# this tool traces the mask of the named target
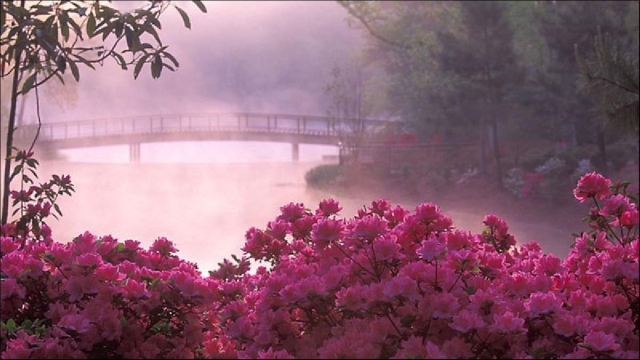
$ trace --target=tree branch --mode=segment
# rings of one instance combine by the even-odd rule
[[[631,88],[617,82],[617,81],[604,77],[599,76],[595,76],[590,74],[590,79],[603,81],[609,84],[617,87],[625,91],[638,95],[640,94],[640,92],[636,89]]]

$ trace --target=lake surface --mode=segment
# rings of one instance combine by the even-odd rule
[[[197,263],[203,272],[217,268],[217,263],[233,254],[241,255],[245,232],[252,226],[263,228],[279,214],[279,208],[290,202],[302,203],[314,211],[321,199],[334,197],[343,205],[342,217],[351,217],[363,206],[378,198],[386,198],[394,204],[401,204],[411,210],[429,199],[415,199],[401,203],[386,193],[354,196],[345,195],[338,197],[330,193],[309,188],[305,184],[304,175],[309,169],[326,162],[318,161],[295,162],[220,163],[197,164],[159,163],[121,164],[62,162],[43,162],[40,173],[42,179],[51,174],[70,174],[77,191],[72,197],[61,198],[59,203],[64,215],[58,222],[54,218],[49,222],[56,241],[66,242],[87,230],[98,236],[111,235],[121,240],[132,239],[139,240],[146,249],[158,237],[163,236],[174,242],[181,258]],[[563,257],[567,253],[570,230],[559,229],[539,224],[509,222],[510,229],[519,242],[537,239],[545,249]],[[477,232],[482,230],[481,222],[485,214],[466,213],[463,209],[443,209],[443,213],[452,217],[456,228]]]

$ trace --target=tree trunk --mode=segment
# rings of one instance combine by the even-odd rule
[[[486,161],[486,153],[485,155],[486,147],[486,134],[485,132],[486,128],[484,118],[482,117],[480,121],[479,129],[480,141],[480,160],[481,172],[483,175],[486,174],[487,170]]]
[[[598,147],[600,154],[601,166],[599,170],[604,176],[608,176],[608,161],[606,153],[606,146],[605,133],[604,128],[600,127],[597,131],[597,137]]]
[[[496,163],[496,170],[497,184],[499,188],[503,188],[502,179],[502,173],[503,173],[501,161],[501,156],[499,148],[497,124],[497,120],[494,115],[492,119],[491,129],[492,133],[493,150]]]
[[[9,121],[6,138],[6,156],[4,166],[2,200],[2,206],[1,225],[7,224],[8,219],[10,187],[11,165],[11,157],[13,153],[13,137],[15,128],[16,112],[18,92],[19,73],[17,67],[20,62],[21,52],[18,50],[16,54],[16,69],[14,69],[14,73],[11,94],[11,100],[9,117]]]

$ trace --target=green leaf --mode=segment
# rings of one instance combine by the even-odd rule
[[[82,30],[78,24],[72,19],[74,18],[69,18],[69,24],[74,28],[74,32],[78,35],[79,39],[83,40],[82,34]]]
[[[137,49],[136,48],[136,47],[133,30],[130,29],[132,28],[126,27],[125,30],[125,36],[127,44],[128,49],[135,53]]]
[[[1,325],[2,327],[6,329],[9,334],[13,334],[17,329],[17,326],[14,320],[11,317],[5,324],[4,321]]]
[[[75,62],[70,60],[69,62],[68,60],[68,64],[73,76],[77,83],[78,81],[79,83],[79,70]]]
[[[60,16],[59,20],[60,24],[60,29],[64,39],[66,40],[64,41],[68,41],[70,34],[69,28],[67,20],[68,19],[64,16]]]
[[[410,325],[415,321],[416,317],[413,315],[406,315],[408,316],[404,316],[401,320],[401,324],[405,326],[409,326]]]
[[[126,62],[123,57],[119,54],[115,52],[113,52],[112,55],[116,60],[119,66],[120,65],[123,70],[127,70],[127,67]]]
[[[115,35],[119,38],[121,37],[124,30],[124,22],[120,19],[118,19],[115,23]]]
[[[6,19],[6,11],[0,11],[0,25],[4,30],[4,27]]]
[[[63,215],[60,209],[59,205],[54,203],[53,206],[56,212],[61,216]]]
[[[32,228],[35,234],[40,234],[41,230],[40,225],[37,219],[35,218],[33,218],[32,221]]]
[[[164,52],[164,54],[169,60],[173,62],[173,64],[177,67],[179,67],[179,64],[176,58],[171,54],[167,52]]]
[[[151,16],[149,19],[152,25],[156,26],[158,29],[162,29],[161,23],[160,22],[155,16]]]
[[[146,32],[152,35],[158,43],[159,44],[160,44],[161,46],[162,42],[156,30],[152,27],[148,27],[147,29],[146,27]]]
[[[87,22],[87,35],[91,38],[96,34],[94,34],[96,27],[96,22],[95,17],[92,12],[88,17]]]
[[[84,58],[82,56],[76,55],[78,61],[82,62],[84,64],[92,69],[96,70],[95,69],[95,66],[89,62]],[[100,55],[101,54],[97,55],[100,56]]]
[[[156,79],[160,77],[162,70],[163,65],[160,56],[156,54],[152,63],[151,64],[151,68],[152,78]]]
[[[66,60],[64,56],[59,55],[57,59],[56,64],[61,73],[65,73],[64,72],[66,69],[66,64],[67,66]]]
[[[175,6],[176,9],[179,13],[183,20],[184,24],[186,28],[191,29],[191,25],[190,20],[186,12],[177,6]]]
[[[198,8],[204,13],[207,13],[207,10],[205,6],[202,2],[202,1],[197,0],[193,0],[193,1]]]
[[[16,166],[10,177],[10,181],[11,180],[22,170],[22,165],[20,164]]]
[[[471,286],[468,286],[463,289],[467,294],[472,295],[476,293],[476,291],[475,287]]]
[[[33,86],[35,82],[37,74],[35,71],[34,73],[29,76],[24,83],[22,88],[21,92],[23,95],[27,93]]]
[[[149,55],[150,54],[146,54],[140,58],[135,66],[134,71],[134,79],[138,79],[137,78],[144,64],[146,59]]]

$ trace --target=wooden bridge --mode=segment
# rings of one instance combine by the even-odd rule
[[[330,117],[278,114],[244,113],[192,113],[186,114],[156,115],[106,119],[60,122],[42,124],[37,144],[40,149],[49,150],[116,145],[129,145],[131,162],[140,162],[140,147],[141,143],[192,141],[253,141],[284,142],[292,144],[292,160],[297,161],[299,157],[299,144],[316,144],[340,146],[351,141],[358,134],[374,134],[377,130],[390,126],[399,126],[402,122],[367,119],[358,122],[360,128],[356,131],[345,122],[339,122]],[[16,141],[29,142],[33,139],[38,125],[21,125],[15,132]]]

